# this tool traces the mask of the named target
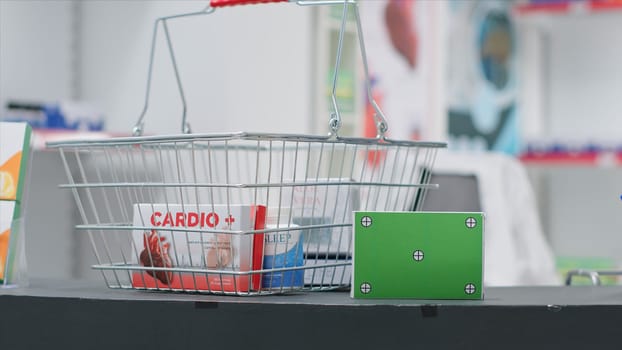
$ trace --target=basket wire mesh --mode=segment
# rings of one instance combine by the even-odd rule
[[[242,295],[274,294],[295,291],[320,291],[350,287],[350,278],[353,211],[402,211],[417,210],[422,201],[414,199],[426,189],[438,187],[428,181],[438,149],[445,147],[445,143],[390,140],[385,137],[386,123],[377,104],[378,138],[345,138],[337,135],[339,124],[337,103],[331,117],[331,134],[326,136],[256,133],[186,134],[163,136],[138,136],[82,141],[48,142],[48,147],[58,149],[68,177],[68,183],[60,186],[72,190],[82,222],[76,229],[87,234],[97,262],[92,268],[99,270],[109,288],[140,289]],[[344,1],[344,16],[349,5],[354,7],[358,25],[362,56],[367,72],[357,7],[352,0]],[[143,114],[134,130],[141,133]],[[189,131],[184,114],[183,131]],[[214,9],[209,7],[204,12],[211,13]]]

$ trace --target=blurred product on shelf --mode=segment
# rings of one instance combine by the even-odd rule
[[[591,141],[563,140],[557,139],[543,139],[539,140],[531,140],[526,143],[520,158],[523,162],[536,163],[564,164],[614,166],[622,166],[622,143],[611,140],[607,141],[605,140],[597,142]]]
[[[20,101],[8,101],[5,112],[0,116],[0,120],[14,122],[26,122],[36,129],[58,129],[67,130],[100,131],[104,129],[104,120],[103,115],[87,103],[71,101],[64,101],[57,103],[32,103]]]
[[[516,9],[519,14],[538,13],[557,13],[561,14],[568,13],[576,13],[581,12],[588,13],[591,11],[597,11],[618,10],[622,9],[622,0],[521,0],[517,2]]]

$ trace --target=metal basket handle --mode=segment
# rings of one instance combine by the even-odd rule
[[[209,4],[201,11],[161,17],[157,18],[154,24],[150,55],[144,107],[133,129],[133,136],[142,136],[144,125],[144,118],[148,109],[156,42],[159,25],[163,28],[182,104],[182,133],[188,134],[192,132],[186,116],[187,106],[183,86],[181,81],[167,24],[169,20],[193,16],[206,15],[213,13],[217,8],[240,5],[285,2],[292,2],[302,6],[311,5],[329,5],[344,4],[343,13],[338,42],[336,61],[334,71],[331,94],[333,110],[330,115],[329,126],[331,136],[336,137],[341,126],[341,116],[336,96],[336,85],[342,56],[343,38],[346,26],[347,11],[349,4],[353,6],[355,16],[361,56],[363,64],[367,97],[375,111],[374,115],[378,139],[384,139],[388,126],[385,116],[372,95],[367,59],[358,7],[356,0],[211,0]]]

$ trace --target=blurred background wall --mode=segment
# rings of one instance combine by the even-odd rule
[[[449,77],[454,63],[468,64],[470,71],[460,82],[471,93],[480,84],[484,95],[495,92],[484,70],[482,36],[485,31],[496,33],[481,20],[493,9],[502,12],[512,29],[493,38],[505,40],[488,47],[488,58],[511,56],[512,98],[516,105],[512,147],[495,149],[512,154],[528,169],[538,200],[538,208],[548,240],[559,259],[601,258],[608,267],[622,265],[618,247],[622,246],[620,206],[622,187],[622,12],[619,0],[421,1],[388,1],[361,2],[374,93],[387,110],[393,136],[450,142],[450,149],[486,151],[481,142],[451,136],[449,110],[457,84]],[[244,6],[213,13],[168,23],[188,105],[188,117],[194,132],[259,131],[326,134],[329,109],[328,97],[340,10],[289,5]],[[154,19],[161,16],[202,10],[208,2],[186,1],[68,1],[1,0],[0,5],[0,117],[7,114],[8,101],[50,104],[73,100],[88,104],[105,121],[105,133],[129,134],[143,107]],[[56,154],[44,151],[41,141],[35,154],[29,210],[45,217],[31,223],[28,247],[32,276],[93,277],[85,263],[76,269],[75,256],[84,261],[89,255],[71,229],[74,221],[70,195],[55,188],[66,181]],[[145,129],[148,134],[179,133],[181,104],[162,29],[156,48],[151,94]],[[356,31],[349,19],[338,96],[344,107],[344,135],[374,136],[362,81],[362,68],[356,43]],[[462,108],[489,118],[475,123],[476,132],[487,134],[497,115],[492,103]],[[412,31],[409,45],[396,49],[390,26],[401,21]],[[49,245],[55,244],[59,259],[56,268],[39,258]],[[466,8],[463,18],[451,13],[459,5]],[[457,40],[452,30],[460,25],[466,26]],[[391,100],[405,103],[406,108],[390,107]],[[50,136],[42,131],[40,141]],[[416,55],[406,52],[418,47]]]

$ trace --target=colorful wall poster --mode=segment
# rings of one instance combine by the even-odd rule
[[[518,106],[517,101],[517,72],[516,61],[517,41],[515,28],[511,15],[512,1],[463,1],[455,0],[450,2],[448,27],[447,88],[447,103],[449,147],[455,149],[492,150],[515,154],[519,148]]]
[[[432,112],[435,91],[431,82],[436,69],[434,65],[439,62],[434,56],[436,44],[434,36],[437,24],[435,20],[438,16],[437,10],[441,3],[433,1],[407,0],[380,0],[360,2],[361,19],[365,41],[374,98],[384,112],[389,125],[388,136],[395,139],[416,139],[427,138],[427,121]],[[373,117],[374,111],[368,102],[366,110],[364,135],[368,137],[376,137],[376,128]]]

